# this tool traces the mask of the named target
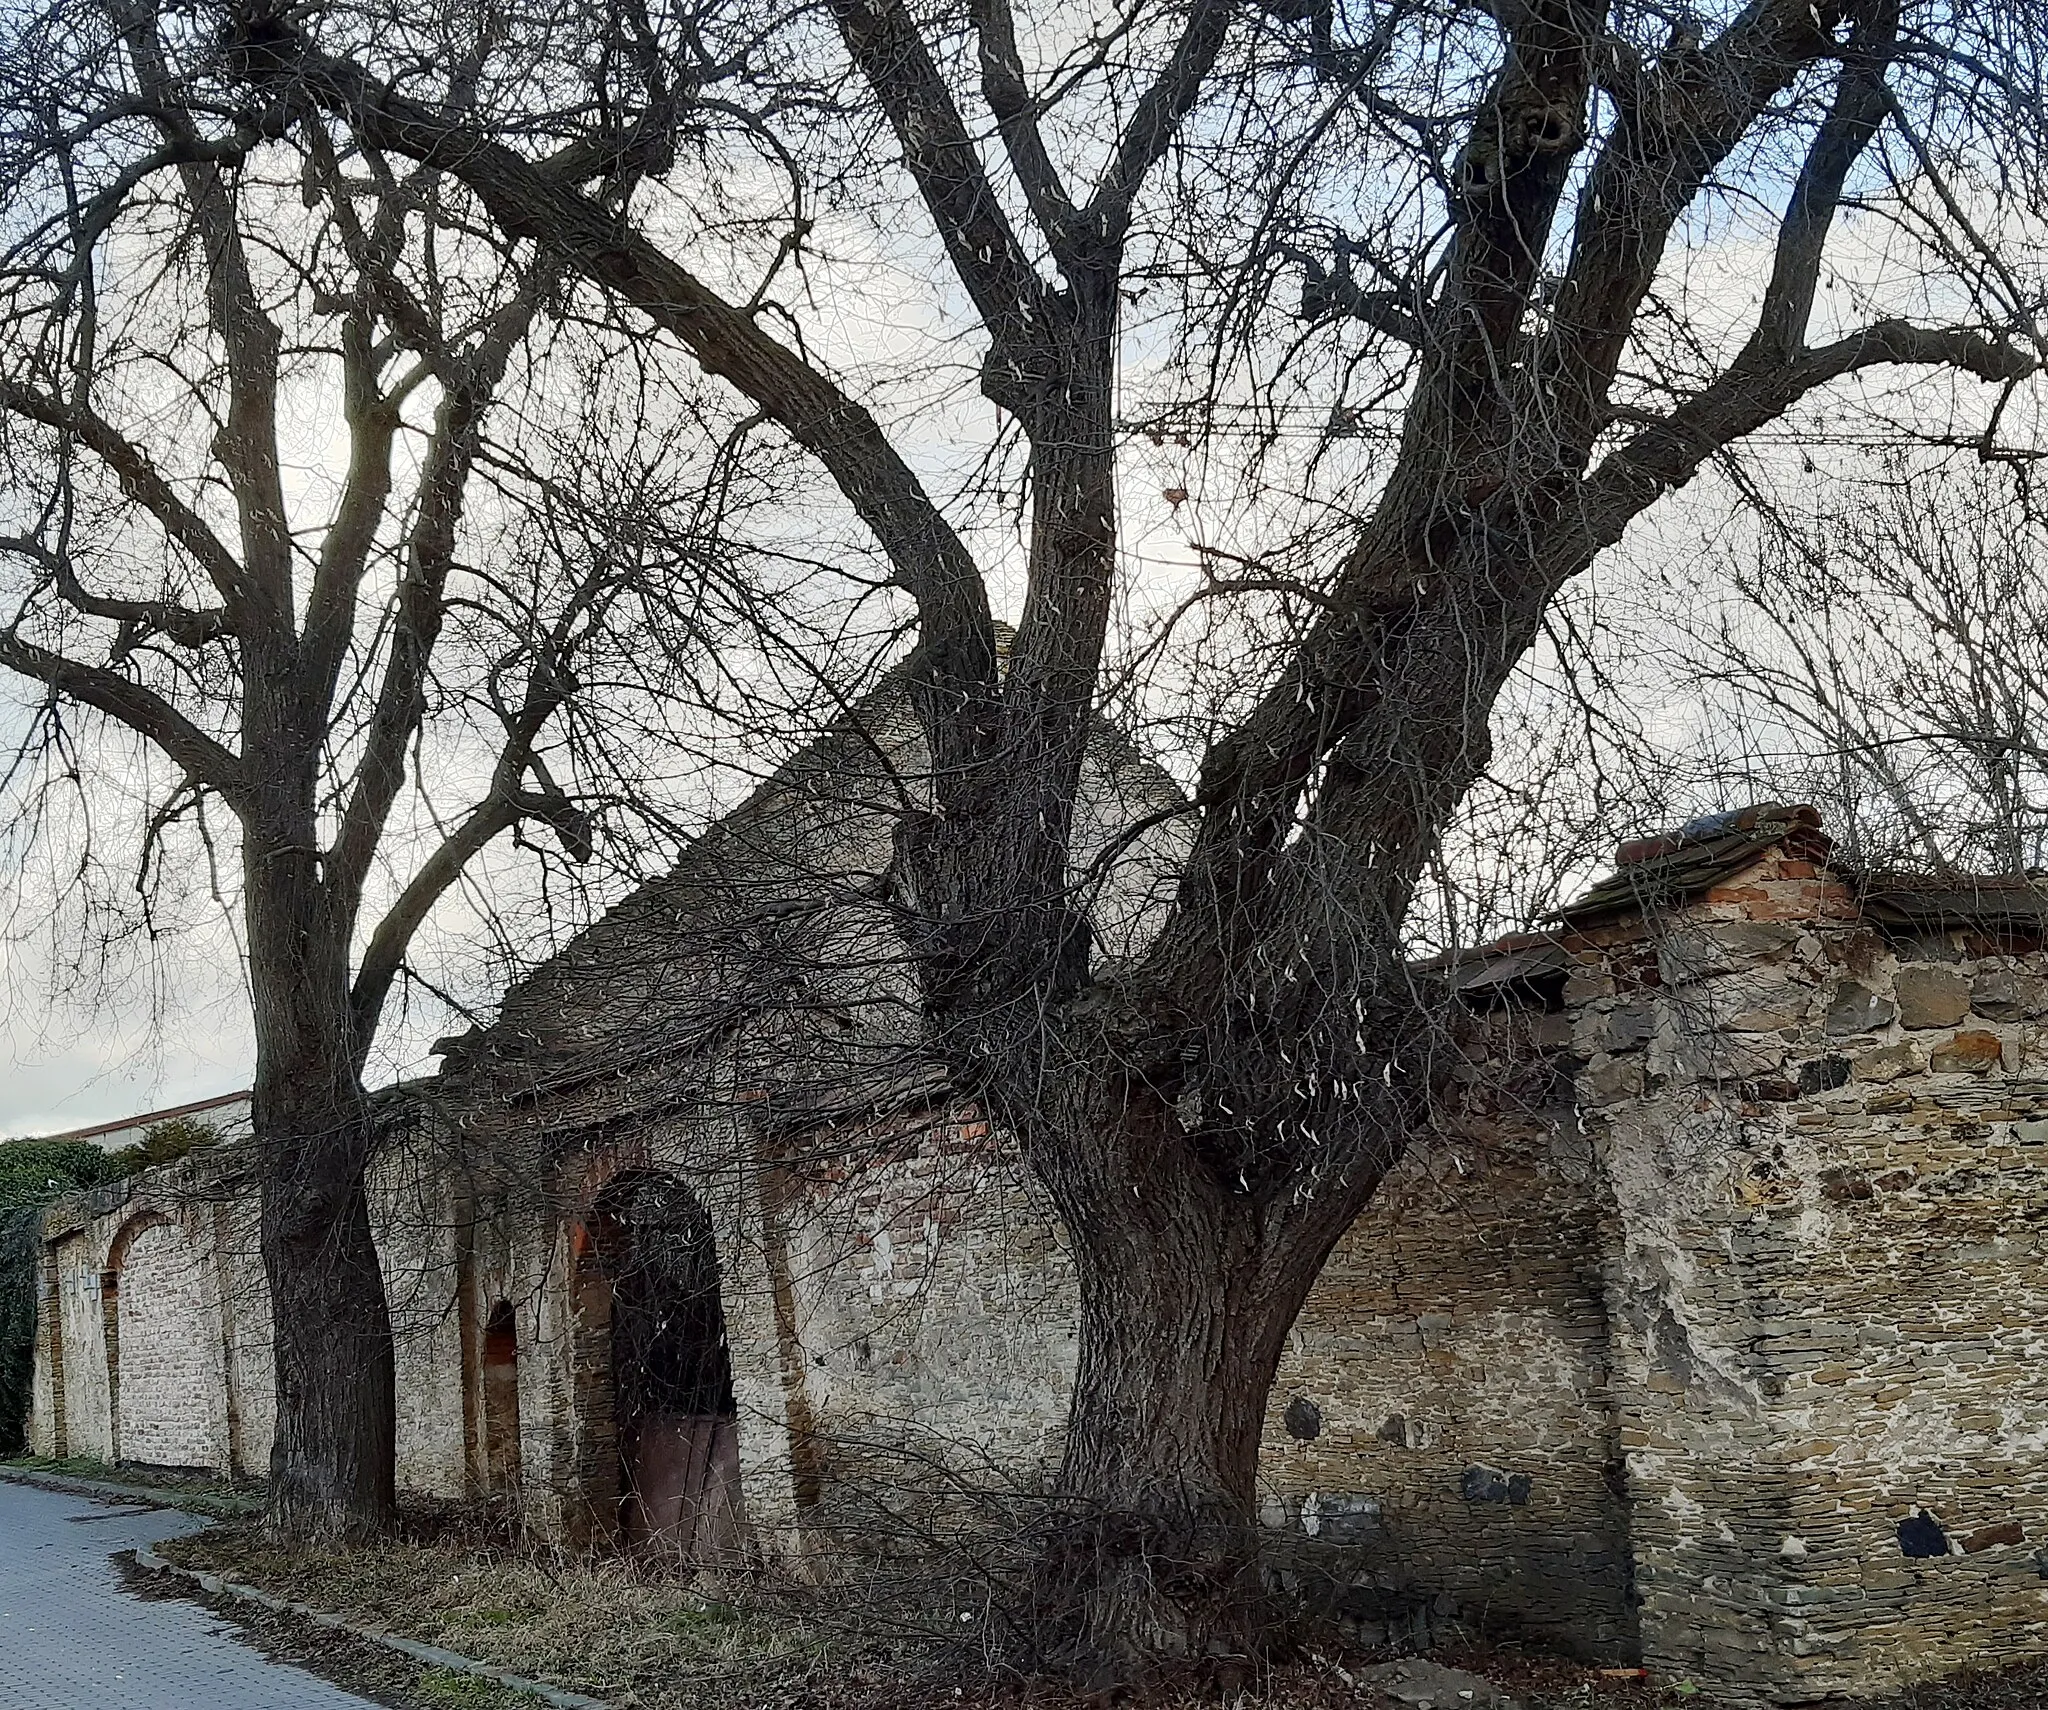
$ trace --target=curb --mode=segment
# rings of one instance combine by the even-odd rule
[[[618,1710],[609,1702],[524,1677],[435,1646],[387,1632],[356,1626],[340,1616],[264,1592],[253,1586],[171,1563],[144,1545],[132,1553],[139,1566],[186,1580],[211,1594],[226,1596],[312,1621],[318,1625],[399,1652],[419,1662],[448,1671],[485,1678],[508,1689],[535,1697],[562,1710]]]
[[[138,1485],[45,1472],[34,1469],[0,1466],[0,1480],[63,1493],[116,1498],[137,1506],[180,1509],[214,1519],[246,1518],[258,1512],[255,1507],[245,1507],[234,1500],[203,1492],[179,1492],[175,1488]]]

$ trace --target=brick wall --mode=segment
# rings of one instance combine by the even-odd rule
[[[173,1221],[151,1221],[136,1229],[131,1222],[116,1238],[117,1409],[115,1439],[116,1459],[143,1465],[219,1469],[228,1465],[220,1305],[208,1274],[210,1254]]]
[[[1332,1256],[1294,1331],[1271,1400],[1264,1447],[1265,1521],[1370,1637],[1424,1638],[1447,1620],[1535,1638],[1610,1663],[1630,1659],[1635,1648],[1627,1514],[1618,1489],[1618,1450],[1608,1384],[1600,1193],[1592,1158],[1540,1037],[1504,1014],[1475,1038],[1455,1126],[1405,1158]]]

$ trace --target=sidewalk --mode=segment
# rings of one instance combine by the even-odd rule
[[[209,1522],[174,1510],[122,1505],[0,1480],[0,1710],[374,1710],[373,1704],[289,1665],[274,1663],[232,1637],[233,1628],[203,1608],[179,1600],[144,1600],[123,1591],[111,1554],[198,1531]]]

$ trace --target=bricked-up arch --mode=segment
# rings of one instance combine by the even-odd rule
[[[594,1255],[609,1294],[609,1391],[619,1460],[620,1524],[624,1537],[701,1561],[717,1560],[738,1548],[742,1535],[736,1408],[714,1239],[707,1211],[683,1183],[658,1171],[635,1171],[615,1179],[597,1199],[592,1220]]]
[[[510,1301],[500,1300],[490,1310],[485,1325],[481,1372],[484,1462],[487,1489],[495,1495],[515,1492],[520,1482],[521,1458],[518,1371],[519,1356],[516,1314]]]
[[[226,1461],[214,1405],[221,1392],[219,1317],[207,1298],[204,1257],[170,1217],[149,1211],[128,1222],[111,1242],[102,1287],[110,1381],[113,1451],[117,1460],[157,1466],[217,1469]]]

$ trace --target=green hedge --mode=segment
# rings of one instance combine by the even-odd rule
[[[128,1160],[83,1142],[20,1140],[0,1143],[0,1453],[17,1453],[24,1447],[33,1365],[42,1212],[61,1195],[127,1174]]]

